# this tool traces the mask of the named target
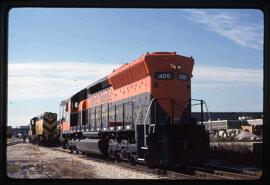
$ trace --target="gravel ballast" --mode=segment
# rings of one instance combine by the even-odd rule
[[[49,148],[36,146],[36,145],[25,143],[27,144],[19,144],[7,147],[7,175],[11,178],[57,178],[91,179],[158,179],[165,178],[158,175],[148,173],[134,170],[111,164],[105,161],[104,162],[98,161],[92,158],[87,158],[80,155],[71,155],[71,154],[53,150]]]

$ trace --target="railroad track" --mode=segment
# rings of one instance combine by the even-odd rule
[[[139,165],[132,165],[126,162],[119,162],[121,163],[117,163],[117,165],[123,167],[128,168],[134,170],[145,172],[152,174],[158,175],[162,177],[162,179],[175,180],[179,179],[184,180],[196,179],[200,179],[201,178],[192,175],[181,173],[180,173],[173,171],[169,170],[155,169],[150,169],[146,166],[138,164]]]
[[[18,144],[23,143],[23,141],[17,141],[13,142],[9,142],[8,141],[7,146],[10,146]]]
[[[158,175],[163,179],[199,179],[199,177],[196,177],[192,175],[175,172],[174,171],[155,169],[149,169],[147,166],[139,164],[135,165],[131,165],[130,163],[124,161],[120,162],[112,161],[109,160],[104,157],[96,155],[91,155],[80,155],[84,158],[89,159],[89,156],[93,157],[90,159],[94,159],[97,162],[106,162],[107,164],[116,165],[120,167],[121,167],[138,171],[142,172],[146,172],[152,174]],[[70,150],[59,148],[50,148],[53,150],[62,152],[67,153],[71,154],[69,155],[75,155],[69,151]]]
[[[208,179],[215,180],[253,180],[260,177],[261,173],[254,173],[256,172],[245,170],[247,171],[234,170],[221,166],[206,165],[198,166],[184,166],[169,170],[154,169],[150,169],[143,165],[137,164],[139,165],[132,165],[126,162],[119,162],[115,163],[114,161],[111,161],[103,157],[95,155],[90,155],[95,161],[100,162],[104,162],[126,168],[138,171],[146,172],[151,174],[160,175],[162,179],[201,179],[210,180]],[[69,150],[60,148],[59,147],[57,148],[50,148],[53,150],[59,151],[72,154]],[[89,159],[89,155],[81,155],[82,157],[87,158]]]
[[[256,176],[240,173],[225,171],[227,170],[214,169],[208,166],[185,166],[184,169],[187,170],[193,171],[193,173],[203,177],[203,176],[207,179],[219,179],[236,180],[253,180],[260,177]]]
[[[234,168],[230,167],[216,165],[210,164],[205,163],[207,164],[203,164],[203,167],[209,169],[211,169],[214,173],[218,173],[222,175],[233,177],[241,179],[253,179],[260,178],[262,174],[262,172],[261,170],[255,171],[253,171],[245,169]]]

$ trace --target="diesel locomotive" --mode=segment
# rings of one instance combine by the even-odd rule
[[[29,138],[29,142],[41,145],[52,146],[59,146],[60,142],[60,125],[58,121],[57,120],[57,115],[56,113],[48,112],[44,112],[38,116],[34,117],[30,120],[29,133],[28,132]]]
[[[144,54],[139,58],[116,69],[106,76],[78,92],[66,100],[61,101],[60,105],[61,137],[64,148],[69,148],[70,150],[85,153],[93,153],[106,156],[111,159],[123,160],[133,163],[139,162],[144,163],[150,167],[156,166],[163,167],[195,163],[200,163],[206,160],[209,149],[209,135],[203,125],[196,124],[196,120],[191,117],[191,81],[194,62],[194,58],[178,55],[174,52],[154,52]]]

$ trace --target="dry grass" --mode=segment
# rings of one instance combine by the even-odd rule
[[[73,159],[73,160],[64,162],[58,161],[52,162],[46,165],[45,169],[49,171],[49,172],[53,172],[53,177],[51,178],[63,178],[82,179],[87,178],[87,179],[91,178],[95,178],[96,175],[90,165],[86,165],[79,161]]]
[[[7,173],[11,175],[15,173],[18,173],[20,168],[20,166],[14,163],[9,162],[8,164],[7,162]]]

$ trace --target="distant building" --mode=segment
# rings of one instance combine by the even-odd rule
[[[217,121],[213,121],[206,123],[204,123],[206,127],[207,130],[220,130],[237,129],[241,129],[242,121],[240,120],[215,120]]]
[[[256,135],[261,136],[263,135],[263,120],[261,119],[247,119],[245,123],[241,126],[242,128],[242,130],[247,131],[251,133]]]
[[[262,137],[263,129],[263,119],[246,119],[251,117],[241,117],[240,119],[234,120],[220,120],[208,121],[204,121],[203,124],[205,125],[205,129],[209,131],[210,133],[210,139],[217,138],[222,137],[220,138],[234,137],[243,132],[243,131],[248,132],[251,134],[255,134],[257,136]],[[197,122],[197,124],[201,124],[201,122]]]
[[[14,127],[8,126],[7,129],[7,133],[11,133],[14,137],[15,136],[19,134],[23,135],[21,136],[28,135],[29,126],[22,126]]]
[[[214,138],[233,138],[240,134],[243,131],[248,131],[252,134],[254,134],[261,137],[263,131],[262,127],[263,123],[263,112],[208,112],[210,113],[204,112],[203,119],[205,127],[209,132],[210,134],[210,138],[211,142]],[[198,124],[202,123],[201,122],[201,113],[199,112],[192,112],[192,118],[195,118]]]
[[[7,133],[7,138],[9,138],[13,135],[12,132],[12,127],[11,126],[7,126],[7,131],[6,135]]]
[[[210,115],[212,121],[219,120],[237,120],[242,117],[246,117],[250,119],[262,119],[263,117],[263,112],[209,112],[209,114],[206,112],[204,112],[204,119],[207,120],[209,119],[209,116]],[[192,116],[194,119],[195,117],[197,121],[201,121],[201,113],[199,112],[192,112]]]

